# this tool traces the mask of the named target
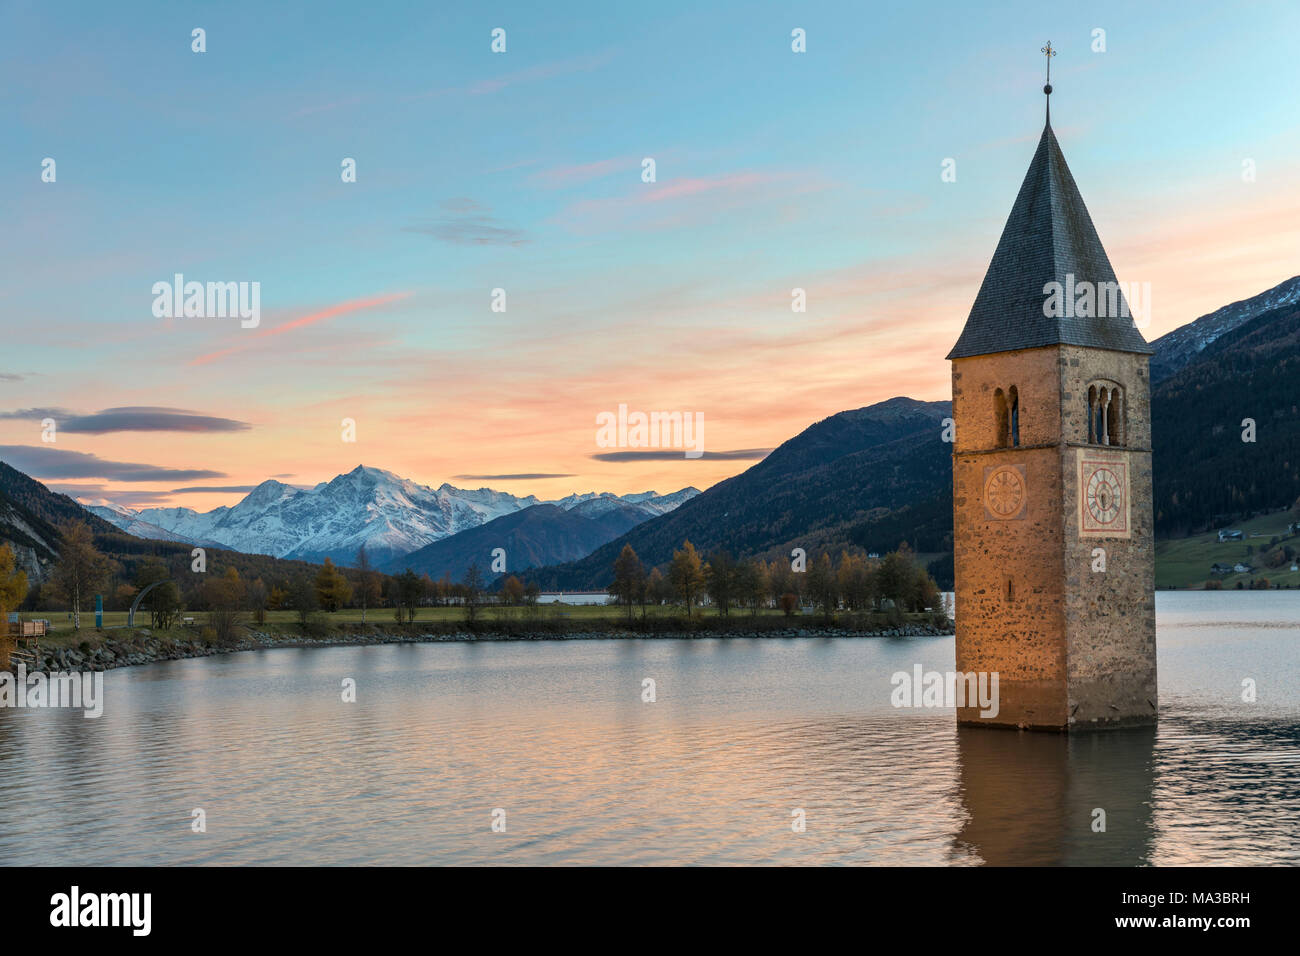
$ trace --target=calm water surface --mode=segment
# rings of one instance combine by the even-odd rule
[[[268,651],[128,668],[105,675],[106,714],[94,721],[69,711],[0,711],[0,862],[7,864],[744,864],[1296,864],[1300,857],[1300,592],[1159,593],[1160,724],[1157,729],[1075,737],[955,728],[952,710],[896,710],[889,704],[891,673],[917,665],[945,672],[953,667],[953,638],[646,641],[444,644]],[[356,679],[358,702],[342,703],[341,680]],[[192,809],[206,811],[207,833],[190,832]],[[657,703],[640,700],[645,677],[657,681]],[[506,833],[491,832],[492,809],[506,810]],[[1257,681],[1258,701],[1242,702],[1242,679]],[[1106,810],[1106,833],[1091,831],[1094,807]],[[807,812],[807,832],[790,830],[795,807]]]

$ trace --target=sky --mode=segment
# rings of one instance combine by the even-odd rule
[[[443,482],[555,498],[574,491],[633,492],[711,486],[822,418],[900,395],[932,401],[950,397],[949,351],[968,313],[1043,127],[1044,43],[1052,41],[1053,126],[1120,281],[1151,284],[1150,339],[1300,272],[1300,64],[1284,47],[1300,30],[1300,3],[595,3],[498,4],[5,3],[0,4],[0,457],[62,492],[135,506],[232,504],[267,477],[307,487],[365,463],[435,487]],[[597,418],[619,409],[702,414],[704,457],[599,444]],[[254,328],[231,316],[156,316],[154,283],[258,282],[260,313]],[[805,290],[806,312],[793,311],[793,289]],[[806,52],[792,51],[794,29],[805,31]],[[344,160],[355,160],[355,182],[343,182]]]

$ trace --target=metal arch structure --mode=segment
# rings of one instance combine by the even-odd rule
[[[134,627],[134,616],[138,607],[143,599],[148,593],[161,584],[166,583],[171,579],[162,579],[146,586],[136,597],[128,612],[128,618],[127,627]]]

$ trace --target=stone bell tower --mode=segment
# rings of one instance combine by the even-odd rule
[[[1070,731],[1155,721],[1157,711],[1151,449],[1148,364],[1151,351],[1137,327],[1050,125],[1051,113],[961,336],[951,351],[955,439],[953,453],[957,671],[999,673],[999,709],[995,718],[983,718],[976,706],[958,708],[959,723]]]

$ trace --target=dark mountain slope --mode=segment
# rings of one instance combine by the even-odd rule
[[[1219,338],[1264,313],[1290,305],[1300,305],[1300,276],[1295,276],[1260,294],[1222,307],[1172,331],[1154,341],[1152,345],[1155,350],[1150,366],[1151,382],[1158,383],[1180,371],[1195,359],[1200,352]]]
[[[20,565],[35,582],[43,579],[50,563],[57,559],[60,525],[70,520],[84,520],[96,536],[112,536],[119,533],[114,526],[87,511],[70,497],[52,492],[44,485],[0,461],[0,542],[8,542],[12,547]]]
[[[629,542],[647,565],[663,565],[685,538],[703,552],[722,546],[741,556],[777,557],[800,545],[811,552],[850,546],[883,553],[906,539],[916,551],[945,552],[951,549],[951,446],[940,441],[939,421],[949,413],[947,404],[896,400],[832,416],[793,438],[748,471],[713,487],[675,512],[638,527],[580,561],[539,572],[544,587],[586,588],[605,585],[614,557]],[[1212,314],[1198,333],[1164,336],[1152,366],[1167,370],[1152,390],[1156,535],[1166,537],[1204,530],[1245,516],[1288,506],[1300,495],[1300,308],[1296,302],[1300,281],[1296,280]],[[950,582],[950,562],[939,561],[931,570],[942,585]],[[1256,441],[1242,442],[1243,419],[1256,422]],[[1289,304],[1259,314],[1250,310],[1278,299]]]
[[[110,560],[110,576],[103,592],[110,595],[119,583],[132,581],[137,567],[144,561],[156,559],[165,562],[184,591],[195,591],[204,578],[191,572],[191,543],[151,540],[130,535],[92,513],[68,496],[51,492],[46,486],[0,461],[0,542],[9,542],[32,585],[45,581],[54,562],[58,560],[59,527],[67,521],[82,520],[90,527],[96,547]],[[226,567],[235,567],[246,581],[262,577],[269,585],[315,574],[318,568],[308,563],[209,548],[207,552],[208,573],[222,573]]]
[[[792,438],[744,473],[719,483],[667,515],[648,521],[577,562],[539,572],[536,577],[544,588],[591,588],[606,585],[611,564],[625,543],[630,543],[647,565],[663,565],[686,538],[703,552],[723,547],[738,555],[786,556],[795,545],[810,551],[846,547],[865,540],[893,548],[905,537],[921,550],[942,550],[951,534],[950,445],[942,440],[942,420],[949,415],[949,403],[896,398],[876,405],[831,416]]]
[[[1293,304],[1267,312],[1216,338],[1179,372],[1155,386],[1152,403],[1155,523],[1158,536],[1189,534],[1254,513],[1290,506],[1300,493],[1300,307]],[[1243,441],[1243,419],[1255,420],[1255,442]]]
[[[397,572],[408,568],[437,580],[445,574],[455,581],[462,580],[471,564],[477,564],[485,579],[497,577],[491,571],[493,549],[504,548],[506,555],[506,573],[517,573],[534,567],[571,561],[588,554],[603,544],[646,520],[647,514],[644,510],[625,505],[609,508],[589,518],[577,508],[569,510],[550,504],[540,504],[501,517],[435,542],[409,554],[396,557],[387,563],[386,570]]]

